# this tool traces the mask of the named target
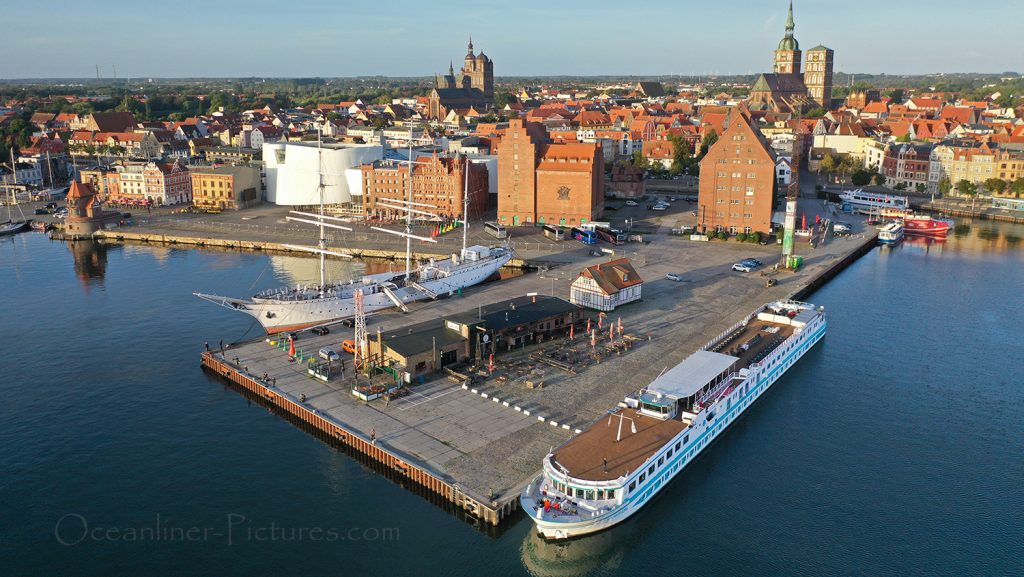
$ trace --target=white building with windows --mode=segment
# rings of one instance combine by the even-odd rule
[[[588,267],[572,282],[570,294],[570,302],[576,305],[602,311],[610,311],[621,305],[641,299],[643,281],[627,258],[620,258]]]

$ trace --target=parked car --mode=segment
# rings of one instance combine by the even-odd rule
[[[611,205],[605,205],[605,207],[604,207],[606,211],[614,211],[618,209],[615,206]]]
[[[760,265],[747,261],[736,262],[732,267],[733,271],[745,272],[750,272]]]
[[[56,210],[58,206],[56,202],[50,202],[45,205],[45,209]]]
[[[628,200],[624,203],[628,206],[639,206],[639,203],[635,202],[637,201],[629,200]]]
[[[329,333],[329,329],[325,326],[318,326],[311,329],[311,332],[318,335],[325,335]]]
[[[37,208],[33,211],[35,215],[45,215],[50,214],[50,211],[45,208]]]
[[[673,196],[669,196],[668,199],[669,202],[673,202],[677,201],[677,197]]]
[[[852,232],[852,227],[849,223],[841,222],[837,222],[832,223],[833,228],[833,232],[840,234],[844,234]]]
[[[743,259],[741,262],[752,264],[755,266],[761,266],[763,265],[762,261],[759,260],[755,258],[749,258],[747,259]]]
[[[354,340],[347,339],[342,342],[342,350],[347,353],[355,354],[356,350]]]
[[[63,219],[68,217],[69,213],[67,209],[63,208],[64,209],[60,209],[54,213],[54,216],[59,219]]]
[[[659,211],[663,211],[667,210],[668,206],[661,204],[657,204],[653,206],[652,205],[651,210]]]
[[[340,360],[340,355],[334,348],[326,347],[319,350],[319,357],[330,362],[335,362]]]
[[[683,279],[681,275],[676,273],[667,273],[665,276],[666,279],[677,282],[681,282]]]

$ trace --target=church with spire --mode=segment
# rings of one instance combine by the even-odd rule
[[[820,45],[807,51],[805,60],[794,34],[795,26],[792,0],[791,0],[783,38],[774,53],[773,72],[760,75],[752,87],[749,102],[749,108],[798,113],[819,107],[827,110],[831,108],[832,100],[834,50]]]
[[[457,75],[451,62],[447,74],[435,76],[435,86],[428,96],[428,117],[433,120],[443,119],[452,109],[459,110],[472,108],[480,112],[493,106],[494,96],[494,83],[493,62],[481,50],[478,54],[474,53],[472,38],[470,38],[463,65]]]

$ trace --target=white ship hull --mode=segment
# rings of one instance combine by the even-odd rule
[[[464,260],[459,264],[445,268],[445,263],[437,265],[427,265],[414,271],[414,278],[421,278],[416,286],[397,287],[387,281],[342,285],[344,295],[300,299],[294,300],[275,298],[234,299],[197,293],[199,297],[254,317],[268,333],[274,333],[297,330],[355,317],[355,299],[352,295],[353,289],[362,288],[364,292],[363,307],[366,314],[396,307],[396,303],[381,287],[391,285],[390,291],[403,305],[431,298],[430,294],[417,287],[421,287],[436,295],[444,295],[479,284],[494,274],[512,258],[512,251],[506,250],[495,255],[479,261]],[[402,277],[399,272],[389,277]],[[435,276],[427,281],[424,276]]]
[[[583,536],[601,531],[623,522],[646,505],[672,480],[740,416],[796,362],[826,334],[826,321],[823,314],[808,329],[790,338],[794,341],[792,347],[782,347],[764,359],[760,367],[751,370],[747,378],[735,387],[734,391],[719,401],[718,408],[730,403],[726,411],[713,410],[709,419],[703,413],[699,413],[699,422],[681,432],[638,469],[643,470],[656,459],[666,455],[666,450],[682,440],[681,448],[672,456],[628,496],[624,496],[616,503],[587,507],[586,518],[574,519],[581,516],[553,515],[540,506],[543,498],[540,488],[550,482],[552,471],[547,470],[536,478],[524,491],[520,499],[523,509],[535,524],[539,534],[546,539],[559,540]],[[559,476],[560,480],[573,483],[572,478]]]

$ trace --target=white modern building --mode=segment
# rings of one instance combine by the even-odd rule
[[[265,167],[266,200],[271,203],[292,206],[309,206],[319,204],[319,183],[322,174],[324,186],[324,204],[341,205],[352,203],[354,197],[360,197],[362,193],[360,165],[384,159],[384,148],[380,145],[371,145],[326,143],[319,147],[317,142],[279,142],[263,144],[263,155]]]

